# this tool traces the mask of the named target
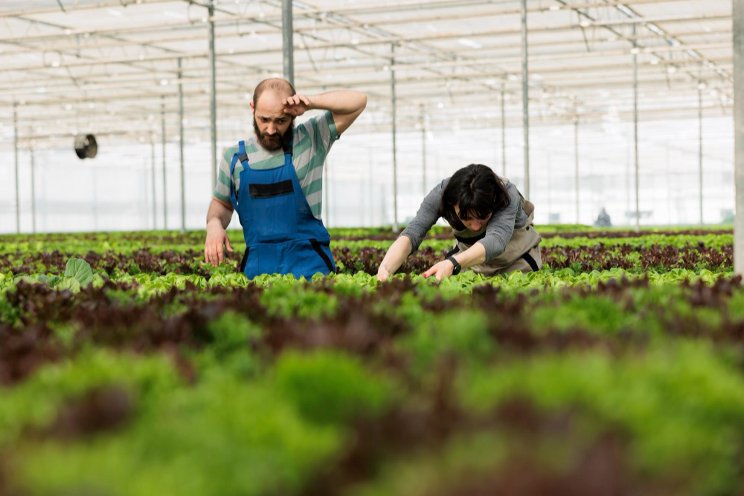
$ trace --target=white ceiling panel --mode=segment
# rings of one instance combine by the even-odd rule
[[[179,62],[189,133],[209,138],[208,0],[27,0],[0,2],[0,114],[8,123],[17,104],[20,140],[61,135],[95,124],[95,132],[129,139],[159,132],[162,109],[170,126],[177,122]],[[521,122],[522,58],[520,1],[432,0],[364,1],[312,0],[293,3],[295,83],[299,91],[309,93],[347,86],[369,93],[370,108],[358,125],[375,131],[390,125],[391,69],[395,73],[399,126],[414,125],[422,108],[429,110],[432,129],[445,128],[460,117],[464,127],[483,125],[468,116],[497,115],[503,90],[509,122]],[[638,61],[640,119],[656,119],[664,115],[697,116],[698,91],[702,91],[706,115],[728,115],[733,104],[731,2],[722,0],[528,0],[530,113],[533,122],[603,121],[610,113],[623,120],[632,117],[633,57]],[[219,128],[229,129],[245,109],[254,85],[263,78],[282,73],[281,0],[215,0],[215,21]]]

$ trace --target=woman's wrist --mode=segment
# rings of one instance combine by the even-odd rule
[[[452,254],[445,259],[448,261],[452,264],[453,268],[452,274],[455,275],[459,274],[462,268],[460,263],[459,263]]]

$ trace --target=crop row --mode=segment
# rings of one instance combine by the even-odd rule
[[[190,231],[182,233],[155,232],[67,233],[27,235],[0,235],[0,254],[20,252],[25,253],[37,253],[57,251],[79,255],[92,251],[98,253],[115,252],[128,254],[141,249],[146,249],[155,253],[193,249],[204,246],[205,231]],[[707,247],[716,248],[733,245],[733,235],[731,230],[688,230],[616,231],[588,230],[575,232],[551,231],[546,227],[540,227],[544,247],[562,246],[575,248],[600,245],[610,246],[625,245],[641,250],[657,245],[672,245],[678,248],[702,244]],[[332,247],[345,248],[355,249],[363,247],[387,248],[398,235],[390,230],[372,229],[332,229]],[[437,225],[422,246],[438,250],[451,248],[452,243],[451,232]],[[229,235],[235,249],[242,251],[243,245],[242,233],[230,230]]]
[[[741,278],[731,276],[731,232],[690,231],[634,236],[547,236],[542,247],[546,270],[487,278],[468,271],[439,283],[416,275],[436,261],[451,244],[445,236],[427,242],[403,267],[404,274],[382,284],[373,276],[389,242],[389,232],[335,232],[334,253],[342,273],[307,281],[267,274],[250,281],[236,272],[238,252],[217,269],[202,263],[203,233],[123,233],[0,239],[0,467],[0,494],[214,495],[235,494],[361,495],[541,494],[738,494],[744,490],[739,463],[744,447],[744,291]]]
[[[0,336],[0,381],[5,389],[0,407],[0,452],[5,462],[0,491],[65,492],[216,494],[454,494],[520,486],[522,495],[561,489],[577,494],[673,492],[680,494],[716,494],[737,492],[739,454],[744,446],[744,379],[741,375],[744,292],[740,278],[719,278],[714,282],[654,287],[648,279],[618,280],[545,292],[511,293],[492,285],[475,286],[468,297],[446,297],[439,287],[408,278],[377,285],[374,291],[353,286],[347,276],[304,283],[282,278],[267,286],[197,288],[189,284],[141,300],[136,283],[103,281],[73,291],[20,281],[5,291]]]
[[[628,245],[605,246],[598,245],[590,247],[574,248],[557,246],[541,248],[545,269],[559,270],[569,268],[579,271],[606,270],[617,268],[632,271],[687,269],[702,269],[720,272],[730,271],[733,266],[733,247],[713,248],[705,246],[687,246],[680,248],[668,245],[658,245],[639,251]],[[174,251],[153,252],[147,249],[140,249],[131,253],[123,253],[112,251],[101,253],[90,251],[82,256],[94,269],[111,276],[122,273],[195,274],[208,278],[213,274],[237,269],[241,255],[238,251],[228,254],[228,264],[216,270],[203,262],[203,252],[194,248]],[[22,252],[9,253],[0,259],[0,271],[17,275],[41,273],[61,273],[73,253],[53,251],[36,253]],[[338,263],[340,272],[351,274],[360,271],[374,275],[385,254],[385,249],[364,247],[356,249],[340,247],[333,249],[334,257]],[[400,273],[421,273],[443,258],[444,251],[426,247],[410,257],[400,269]]]
[[[236,312],[267,331],[265,347],[277,353],[287,346],[304,348],[316,341],[363,354],[380,348],[384,341],[410,333],[422,324],[434,324],[443,313],[459,312],[487,322],[488,334],[502,346],[527,350],[555,346],[571,346],[574,336],[580,346],[630,343],[645,344],[651,339],[684,336],[737,343],[744,327],[744,291],[739,277],[717,279],[713,284],[685,282],[675,287],[653,286],[647,278],[601,281],[596,287],[576,286],[548,292],[512,293],[487,283],[475,286],[468,297],[442,294],[436,286],[418,284],[411,279],[398,279],[381,285],[374,291],[352,291],[340,281],[320,280],[304,284],[289,280],[262,287],[251,283],[245,287],[214,287],[201,289],[189,284],[141,299],[136,284],[106,281],[100,286],[89,285],[78,292],[53,289],[44,284],[20,282],[5,293],[0,303],[0,343],[0,352],[5,354],[0,367],[11,367],[0,375],[0,383],[16,381],[25,375],[8,371],[23,370],[30,362],[14,351],[40,347],[41,352],[32,351],[30,356],[61,357],[64,349],[77,350],[87,344],[142,351],[186,345],[197,346],[208,342],[207,324],[226,312]],[[332,333],[321,339],[313,333]]]

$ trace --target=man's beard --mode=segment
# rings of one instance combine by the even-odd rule
[[[283,141],[287,133],[291,131],[293,123],[288,127],[284,134],[277,133],[273,135],[269,135],[261,132],[254,117],[253,124],[255,133],[260,145],[268,151],[275,151],[281,149],[283,144]]]

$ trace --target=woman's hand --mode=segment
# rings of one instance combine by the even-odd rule
[[[392,275],[382,264],[378,269],[377,277],[378,281],[384,282],[385,281]]]
[[[378,269],[377,278],[378,280],[383,281],[387,280],[403,263],[412,250],[412,246],[410,240],[407,236],[399,236],[386,253]]]
[[[427,278],[431,276],[435,276],[438,281],[439,281],[452,275],[454,268],[453,264],[448,260],[443,260],[434,265],[425,272],[423,273],[423,277]]]

